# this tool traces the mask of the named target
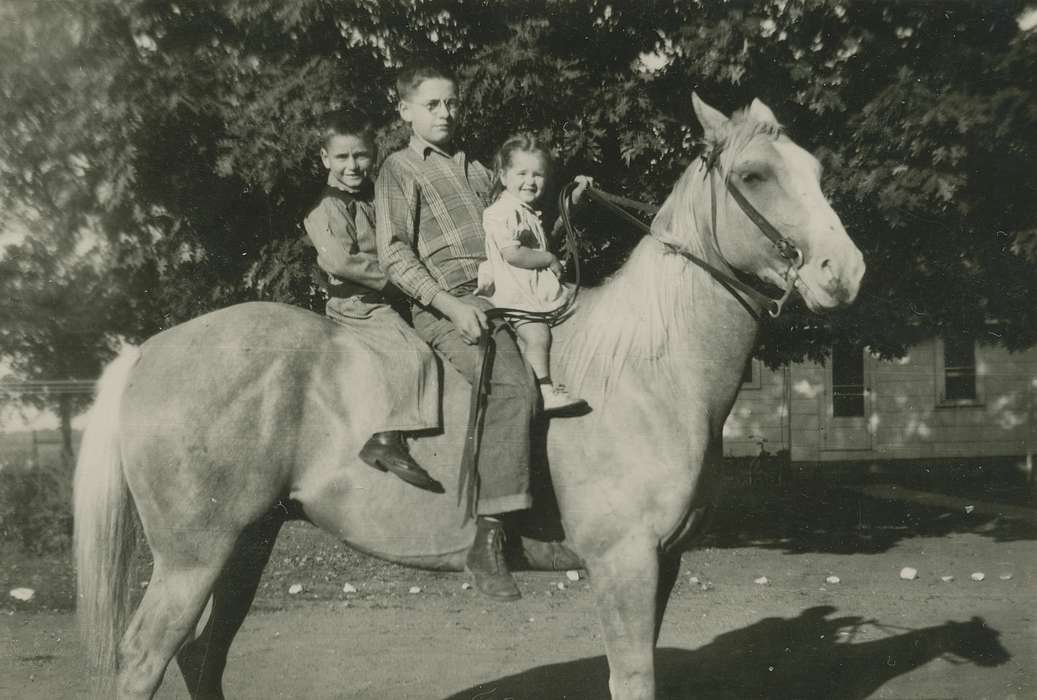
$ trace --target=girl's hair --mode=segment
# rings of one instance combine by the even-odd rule
[[[501,178],[501,174],[511,163],[513,155],[517,152],[524,152],[537,154],[544,160],[549,172],[553,168],[554,160],[550,148],[540,139],[530,132],[523,132],[510,136],[498,150],[493,161],[493,180],[490,200],[494,200],[505,190]]]

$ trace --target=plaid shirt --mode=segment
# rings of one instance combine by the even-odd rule
[[[481,163],[467,159],[463,151],[449,155],[414,135],[408,147],[389,156],[381,167],[376,186],[377,244],[380,261],[390,280],[418,303],[428,306],[439,291],[450,291],[477,280],[479,263],[486,259],[482,215],[491,187],[491,174]]]

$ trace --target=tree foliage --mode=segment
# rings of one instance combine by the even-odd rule
[[[86,405],[88,397],[67,381],[95,377],[101,372],[101,364],[112,352],[115,307],[109,286],[94,256],[62,255],[37,237],[6,248],[0,264],[0,347],[14,377],[34,387],[33,391],[0,394],[0,400],[53,409],[61,421],[64,454],[72,455],[71,419]]]
[[[869,269],[861,302],[846,314],[821,319],[794,311],[767,329],[761,353],[770,361],[822,355],[835,338],[864,342],[890,356],[923,334],[964,332],[1016,348],[1037,342],[1037,280],[1031,258],[1037,214],[1035,35],[1017,27],[1024,0],[930,3],[800,0],[743,3],[646,0],[638,3],[449,1],[201,0],[192,3],[161,0],[21,0],[0,11],[0,119],[0,210],[45,221],[54,255],[65,255],[92,234],[104,237],[108,257],[102,265],[118,312],[106,331],[136,340],[210,309],[247,299],[272,298],[317,307],[298,221],[322,182],[312,128],[317,115],[332,107],[359,106],[380,122],[383,155],[406,137],[394,116],[392,81],[395,65],[413,53],[431,53],[459,68],[468,107],[464,127],[468,150],[486,161],[506,134],[523,128],[540,132],[555,144],[560,175],[588,172],[607,190],[659,202],[694,154],[699,130],[690,112],[691,89],[728,112],[759,97],[774,109],[796,140],[818,154],[827,169],[824,184],[851,234],[866,253]],[[632,233],[606,217],[592,220],[584,246],[592,279],[612,270],[630,246]]]

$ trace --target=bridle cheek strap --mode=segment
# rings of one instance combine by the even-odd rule
[[[738,288],[761,303],[773,319],[779,317],[785,305],[796,288],[799,277],[798,271],[804,264],[803,252],[790,240],[779,232],[751,203],[729,177],[724,177],[725,187],[743,212],[774,245],[780,254],[789,264],[784,275],[786,286],[781,298],[775,299],[739,282]],[[724,258],[717,236],[717,208],[715,178],[718,150],[702,156],[704,166],[710,178],[711,208],[711,223],[717,252],[729,268],[736,269]]]

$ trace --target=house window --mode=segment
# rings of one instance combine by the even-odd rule
[[[741,380],[741,389],[761,389],[761,371],[759,361],[750,358],[746,363],[743,369]]]
[[[860,346],[840,343],[834,346],[832,356],[832,403],[833,417],[861,417],[865,415],[864,358],[863,350]]]
[[[944,339],[944,399],[950,401],[975,401],[977,397],[976,386],[976,369],[975,346],[973,339],[965,337],[956,337]]]

